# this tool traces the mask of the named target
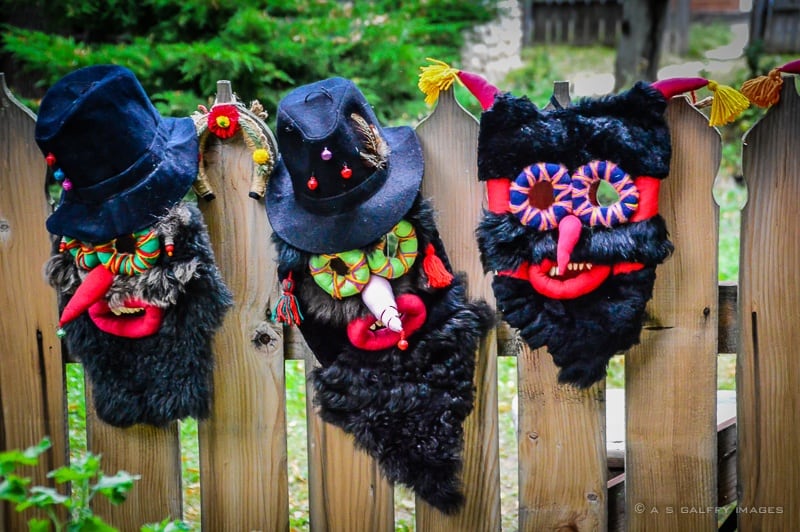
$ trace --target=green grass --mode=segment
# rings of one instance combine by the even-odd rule
[[[709,50],[729,44],[734,36],[729,25],[721,22],[713,22],[715,23],[701,24],[697,23],[690,25],[689,30],[688,42],[686,59],[703,59],[705,53]]]

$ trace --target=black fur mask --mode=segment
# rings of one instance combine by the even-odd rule
[[[569,108],[542,112],[526,98],[498,95],[492,107],[482,114],[478,150],[479,179],[490,182],[490,211],[485,212],[476,232],[484,269],[497,272],[493,284],[498,308],[531,348],[546,346],[560,369],[559,380],[586,387],[603,378],[609,357],[638,343],[647,301],[651,298],[656,268],[672,251],[664,221],[658,213],[658,184],[669,173],[670,135],[663,116],[666,104],[661,92],[641,82],[625,93],[594,100],[584,100]],[[598,181],[612,182],[616,197],[606,203],[598,203]]]
[[[480,338],[491,325],[491,312],[485,304],[467,301],[464,278],[458,275],[441,288],[432,288],[424,263],[424,252],[430,243],[447,271],[451,271],[442,243],[437,233],[430,204],[418,197],[410,212],[403,218],[415,228],[419,255],[406,273],[389,282],[399,305],[404,297],[417,297],[425,308],[425,321],[406,338],[407,346],[398,347],[396,343],[381,349],[362,349],[352,344],[347,332],[348,324],[359,318],[372,322],[376,321],[359,296],[336,299],[317,285],[309,272],[309,255],[273,235],[278,250],[280,278],[284,279],[291,273],[296,285],[298,304],[304,316],[300,329],[309,346],[323,366],[312,373],[316,401],[322,418],[353,435],[357,444],[378,460],[389,481],[407,484],[421,497],[444,512],[454,512],[464,502],[458,477],[461,467],[463,444],[463,421],[473,408],[474,355]],[[362,251],[368,253],[376,248],[375,244]]]
[[[124,427],[139,423],[161,426],[188,416],[204,419],[209,413],[212,390],[212,367],[211,338],[221,323],[226,310],[232,303],[232,297],[219,274],[202,217],[195,205],[179,202],[153,226],[160,254],[152,267],[137,275],[116,274],[109,278],[110,285],[90,308],[63,325],[68,351],[82,362],[92,383],[94,403],[99,418],[113,426]],[[85,268],[78,267],[70,249],[63,249],[51,257],[46,266],[46,274],[51,285],[58,291],[61,311],[69,306],[75,293],[89,274]],[[161,318],[142,325],[150,311]],[[121,310],[127,306],[140,310]]]

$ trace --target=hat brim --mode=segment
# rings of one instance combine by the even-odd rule
[[[383,129],[387,142],[391,150],[388,162],[388,175],[384,184],[369,198],[352,209],[333,215],[319,215],[308,211],[296,201],[291,178],[285,165],[280,160],[268,183],[266,206],[268,217],[273,230],[278,236],[293,246],[310,253],[332,253],[364,247],[389,232],[396,223],[410,210],[419,191],[424,169],[424,163],[420,144],[413,129],[406,126]]]
[[[46,221],[47,230],[53,234],[72,237],[87,242],[102,242],[149,227],[171,207],[183,198],[197,177],[199,148],[196,128],[191,118],[174,118],[162,117],[157,134],[157,142],[163,142],[163,156],[159,164],[135,185],[99,202],[80,201],[80,191],[65,191],[58,207]]]

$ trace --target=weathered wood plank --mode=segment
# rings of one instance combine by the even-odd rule
[[[800,523],[800,444],[795,436],[800,419],[800,361],[797,351],[800,340],[800,329],[796,325],[797,310],[800,306],[800,270],[796,266],[800,259],[800,218],[794,214],[795,201],[800,195],[800,151],[796,148],[800,133],[800,102],[793,78],[787,77],[781,93],[781,100],[744,136],[743,167],[748,189],[748,201],[743,210],[740,267],[740,308],[741,324],[737,376],[739,432],[739,530],[786,530]]]
[[[715,506],[717,494],[716,458],[716,372],[718,304],[717,283],[718,209],[712,197],[712,186],[720,162],[721,146],[719,134],[708,126],[706,118],[681,97],[670,101],[666,114],[671,129],[672,143],[671,171],[661,190],[660,211],[667,223],[675,249],[674,255],[658,268],[653,298],[648,306],[650,320],[645,324],[640,343],[626,354],[626,523],[629,531],[709,530],[715,526],[715,513],[681,512],[681,507],[703,509]]]
[[[558,369],[546,349],[531,350],[525,344],[522,348],[518,361],[519,401],[519,490],[520,494],[519,529],[526,531],[553,530],[604,530],[606,525],[607,479],[604,407],[605,403],[605,382],[599,382],[585,391],[569,385],[557,384]]]
[[[532,350],[520,342],[518,366],[519,419],[518,434],[519,456],[519,529],[534,531],[546,529],[593,530],[605,530],[607,518],[607,466],[605,424],[605,382],[599,382],[587,390],[558,384],[558,370],[546,348]],[[548,110],[554,107],[553,100],[563,108],[570,104],[569,81],[556,81]]]
[[[438,227],[454,270],[468,273],[468,296],[482,298],[493,303],[490,279],[483,272],[473,231],[480,217],[484,185],[477,180],[477,152],[478,122],[458,104],[451,90],[441,94],[436,108],[417,128],[425,159],[425,172],[422,188],[424,196],[433,198],[438,214]],[[499,530],[501,519],[500,513],[497,384],[497,345],[495,332],[491,332],[481,343],[476,356],[475,380],[476,390],[474,410],[464,423],[465,443],[462,478],[467,503],[457,515],[447,516],[433,509],[417,498],[417,529],[421,531],[434,530],[448,531],[455,530]]]
[[[50,237],[45,227],[45,220],[50,212],[44,186],[46,166],[34,139],[35,116],[13,97],[6,86],[4,76],[0,72],[0,306],[3,310],[0,325],[0,383],[2,417],[0,417],[0,445],[1,449],[26,448],[37,443],[45,436],[50,436],[54,446],[40,461],[40,466],[29,471],[35,484],[48,485],[47,470],[66,464],[67,448],[63,367],[60,343],[55,334],[58,321],[56,295],[43,278],[42,268],[50,253]],[[10,511],[0,516],[0,530],[23,530],[31,512],[20,514]]]
[[[201,203],[219,268],[234,297],[234,304],[214,340],[216,363],[214,375],[215,394],[210,418],[199,425],[201,473],[202,522],[204,530],[262,530],[279,531],[288,529],[288,489],[283,341],[280,329],[267,321],[270,296],[277,294],[277,274],[274,265],[274,248],[269,243],[270,231],[263,201],[250,198],[248,193],[254,169],[252,155],[239,134],[224,142],[209,134],[205,159],[210,184],[216,195],[215,201]]]
[[[308,434],[310,527],[316,532],[390,532],[394,530],[393,499],[393,488],[382,475],[378,463],[366,453],[355,448],[353,437],[337,427],[322,421],[313,405],[313,388],[309,373],[319,365],[308,347],[303,343],[306,359],[306,375]]]
[[[116,428],[99,420],[92,405],[91,383],[88,377],[85,382],[87,406],[86,410],[87,446],[90,451],[102,455],[102,468],[110,476],[121,470],[140,476],[124,504],[114,506],[104,497],[97,497],[93,502],[93,510],[108,522],[124,532],[137,532],[142,524],[158,522],[166,518],[179,519],[182,515],[182,499],[180,449],[177,421],[164,428],[138,425],[125,429]]]

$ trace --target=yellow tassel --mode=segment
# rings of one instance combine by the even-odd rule
[[[714,98],[712,103],[709,121],[710,126],[724,125],[731,122],[743,111],[748,108],[750,104],[749,100],[735,89],[729,86],[721,85],[714,81],[708,80],[708,89],[714,93]]]
[[[779,69],[775,68],[770,71],[768,75],[758,77],[745,81],[741,89],[741,93],[747,97],[752,103],[760,107],[768,107],[778,103],[783,82],[781,73]]]
[[[448,90],[452,85],[454,81],[458,79],[459,70],[451,67],[444,62],[430,58],[425,59],[433,64],[420,67],[421,72],[419,76],[418,88],[426,95],[425,101],[427,105],[431,105],[437,101],[440,91]]]

